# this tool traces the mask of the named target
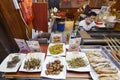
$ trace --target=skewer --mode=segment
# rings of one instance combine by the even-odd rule
[[[115,40],[120,46],[120,43],[118,39],[116,37]]]
[[[108,45],[112,51],[114,50],[111,45],[112,45],[108,38],[104,35],[103,35],[105,39],[105,41]]]
[[[112,43],[112,41],[104,35],[105,38],[105,41],[108,45],[110,47],[111,50],[111,53],[115,59],[120,62],[120,54],[118,53],[119,50],[118,49],[116,49],[115,45]],[[115,50],[111,47],[114,46],[115,49],[117,50]],[[113,45],[111,46],[111,45]]]
[[[117,47],[119,51],[119,46],[115,40],[111,38],[111,41],[116,45],[116,49]]]
[[[103,35],[105,39],[104,39],[107,44],[108,44],[109,48],[113,51],[115,49],[113,49],[108,41],[106,36],[104,35]]]
[[[120,58],[119,57],[120,57],[119,50],[115,47],[115,45],[112,43],[112,41],[108,38],[109,41],[110,43],[114,48],[113,50],[111,50],[111,54],[114,56],[115,59],[120,62]],[[115,49],[115,50],[114,50]]]
[[[111,53],[113,54],[113,55],[116,59],[116,60],[120,62],[120,52],[119,54],[120,49],[117,50]],[[113,41],[116,45],[116,46],[120,47],[119,46],[114,39]],[[117,40],[118,44],[120,42],[115,38]]]
[[[113,51],[114,50],[110,44],[107,40],[108,39],[104,39],[107,44],[108,44],[109,48]]]
[[[117,50],[118,50],[111,40],[108,38],[107,39],[117,52]]]

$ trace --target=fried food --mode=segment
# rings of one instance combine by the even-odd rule
[[[99,74],[99,80],[118,80],[119,76],[118,78],[118,71],[116,67],[114,67],[110,64],[110,60],[106,58],[102,55],[103,54],[96,51],[90,51],[92,52],[88,52],[86,53],[91,65],[97,74]],[[103,74],[105,75],[100,75]],[[116,77],[113,77],[114,76]]]
[[[102,80],[119,80],[118,75],[116,74],[100,74],[99,79]]]
[[[19,56],[14,56],[11,61],[8,61],[7,64],[7,68],[12,68],[16,66],[16,65],[20,60]]]
[[[56,44],[54,45],[49,47],[50,54],[59,54],[63,52],[63,44]]]
[[[113,50],[111,53],[115,59],[119,62],[120,62],[120,55],[119,50],[117,51]]]
[[[46,69],[45,71],[46,75],[59,75],[61,71],[62,73],[63,69],[64,66],[62,65],[60,60],[54,60],[53,62],[49,62],[46,66],[47,71]]]
[[[118,70],[115,68],[108,67],[104,68],[99,68],[95,69],[98,74],[114,74],[118,73]]]

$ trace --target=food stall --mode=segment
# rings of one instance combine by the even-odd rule
[[[12,53],[7,56],[0,65],[0,72],[2,73],[2,77],[9,79],[13,79],[14,78],[18,80],[32,79],[49,80],[111,80],[119,80],[120,78],[120,55],[119,51],[120,47],[120,31],[114,30],[116,23],[112,26],[108,23],[103,26],[103,22],[99,24],[100,21],[97,22],[95,27],[90,31],[82,31],[82,32],[77,30],[76,26],[73,25],[74,21],[72,21],[72,31],[64,31],[64,29],[61,30],[56,28],[58,23],[56,19],[63,22],[66,20],[65,17],[60,18],[55,16],[55,17],[56,18],[52,17],[53,21],[51,25],[51,33],[41,33],[34,39],[29,40],[19,39],[15,39],[16,42],[20,50],[18,53]],[[65,28],[66,24],[65,26],[62,22],[62,28]],[[69,0],[62,0],[65,1],[71,1]],[[108,21],[110,18],[108,19],[105,17]],[[104,22],[106,22],[105,18]],[[80,0],[78,1],[81,2]]]

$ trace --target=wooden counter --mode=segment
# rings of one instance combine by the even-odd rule
[[[28,78],[41,78],[40,73],[40,72],[33,73],[29,73],[21,72],[18,71],[17,73],[6,73],[2,75],[6,78],[23,78],[21,79]],[[83,72],[85,73],[79,72],[80,73],[76,72],[67,72],[67,78],[73,78],[86,79],[90,79],[91,78],[89,73],[87,72]]]

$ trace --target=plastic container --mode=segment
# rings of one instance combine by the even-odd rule
[[[63,22],[59,22],[57,25],[57,30],[63,32],[64,30],[65,23]]]
[[[76,32],[73,30],[71,34],[71,39],[76,37]]]

